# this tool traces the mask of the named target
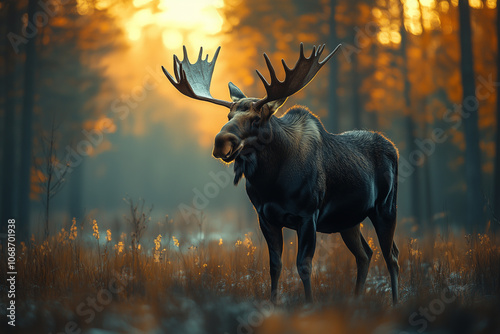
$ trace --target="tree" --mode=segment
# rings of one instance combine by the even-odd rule
[[[8,38],[4,38],[4,47],[3,52],[4,56],[3,63],[5,72],[4,73],[3,93],[4,95],[4,109],[3,132],[3,155],[2,159],[3,165],[1,185],[2,186],[1,201],[1,212],[0,217],[2,220],[2,233],[6,225],[7,219],[16,218],[14,210],[14,193],[15,185],[14,170],[16,153],[14,143],[14,122],[16,102],[15,97],[15,63],[16,61],[15,52]],[[6,36],[9,33],[14,33],[18,31],[17,23],[19,18],[15,0],[11,0],[6,2],[4,11]],[[21,224],[22,220],[17,223]]]
[[[327,130],[333,133],[339,132],[339,104],[338,100],[339,70],[338,61],[331,61],[329,64],[329,71],[328,96],[328,107]],[[330,15],[328,23],[329,23],[329,39],[328,43],[332,49],[338,44],[339,39],[337,35],[337,24],[335,15],[336,15],[337,0],[330,0]]]
[[[493,206],[494,214],[498,221],[500,218],[500,86],[497,86],[496,114],[496,129],[495,150],[494,173],[494,202]],[[497,82],[500,81],[500,7],[497,3],[496,33],[497,31]]]
[[[401,40],[399,48],[399,52],[402,60],[402,68],[401,66],[403,81],[404,115],[404,123],[406,135],[407,148],[406,149],[406,156],[408,157],[417,150],[415,143],[416,125],[412,115],[413,113],[411,97],[412,85],[409,78],[408,67],[408,57],[407,53],[408,43],[408,34],[405,28],[404,6],[400,6],[400,30]],[[419,168],[415,168],[410,178],[410,191],[411,213],[414,218],[417,225],[422,225],[422,220],[421,187]]]
[[[49,135],[41,137],[42,155],[39,159],[34,159],[34,167],[40,183],[41,191],[43,197],[44,215],[44,239],[47,239],[49,235],[50,209],[51,200],[62,188],[65,182],[64,176],[65,176],[68,170],[68,165],[61,171],[56,171],[56,163],[60,160],[57,155],[56,132],[55,121],[53,120]],[[57,173],[61,173],[61,175],[57,175]]]
[[[472,39],[470,16],[470,8],[467,0],[459,0],[459,23],[461,63],[460,63],[463,92],[462,108],[464,113],[463,120],[466,146],[465,153],[465,160],[466,182],[467,187],[466,194],[467,207],[466,218],[466,229],[470,232],[476,229],[476,226],[483,223],[483,195],[481,191],[481,157],[479,145],[478,112],[478,101],[476,97],[476,89],[475,84]]]
[[[33,155],[32,149],[33,145],[33,129],[32,124],[35,96],[35,76],[36,50],[37,34],[28,40],[26,45],[24,71],[23,94],[23,103],[21,123],[21,141],[19,177],[18,215],[19,221],[24,225],[17,231],[19,240],[27,240],[29,235],[30,225],[30,189],[31,171]],[[28,0],[27,20],[32,24],[32,27],[36,27],[37,22],[34,21],[34,16],[38,6],[37,0]]]

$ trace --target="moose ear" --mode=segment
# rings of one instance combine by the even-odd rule
[[[229,82],[228,87],[229,85],[230,96],[233,102],[236,102],[240,100],[241,99],[246,98],[245,94],[235,85],[231,82]]]
[[[288,98],[286,97],[279,100],[272,101],[265,104],[261,109],[261,115],[262,119],[266,120],[270,118],[285,102]]]

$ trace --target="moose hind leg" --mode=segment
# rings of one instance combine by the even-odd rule
[[[373,252],[363,237],[360,231],[360,226],[358,225],[354,227],[340,232],[343,240],[346,245],[353,255],[355,256],[357,268],[357,274],[355,290],[355,295],[358,295],[363,292],[369,268],[370,261],[372,256]]]
[[[379,240],[380,247],[383,255],[390,275],[391,281],[393,304],[397,304],[398,300],[398,288],[399,268],[398,261],[399,251],[394,241],[394,236],[396,221],[395,217],[385,218],[385,219],[378,214],[370,216],[376,231],[377,236]]]

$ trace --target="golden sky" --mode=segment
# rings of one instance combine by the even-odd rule
[[[123,94],[118,98],[130,96],[135,92],[139,91],[146,81],[155,84],[155,89],[146,91],[146,97],[137,102],[137,107],[132,109],[132,128],[125,129],[136,135],[147,133],[148,121],[165,123],[171,126],[174,119],[178,119],[177,113],[192,113],[191,122],[185,126],[191,128],[199,137],[198,142],[204,146],[211,146],[213,138],[226,120],[227,109],[187,98],[175,90],[161,71],[161,66],[172,72],[173,68],[172,61],[173,55],[177,54],[182,60],[182,46],[186,44],[191,62],[198,56],[199,47],[203,46],[205,55],[209,54],[210,60],[219,45],[225,45],[220,34],[224,23],[220,10],[224,5],[224,0],[192,0],[188,1],[170,0],[137,0],[126,2],[111,0],[97,0],[95,6],[97,10],[107,10],[113,16],[124,31],[128,48],[119,50],[102,59],[100,65],[106,67],[106,75],[114,81],[116,89]],[[228,79],[223,78],[225,59],[229,52],[222,50],[218,60],[212,83],[212,94],[222,99],[229,99],[227,88]],[[90,15],[94,9],[90,8],[86,0],[78,0],[78,10],[81,15]],[[150,120],[143,116],[146,111]],[[157,76],[151,76],[152,71]]]
[[[204,55],[209,54],[210,60],[219,44],[222,48],[215,70],[211,90],[213,97],[229,100],[227,84],[230,80],[246,86],[250,83],[256,84],[254,69],[236,70],[235,59],[244,60],[256,56],[254,50],[242,50],[230,42],[228,35],[223,33],[225,21],[222,10],[227,0],[135,0],[131,1],[109,0],[95,0],[95,9],[108,11],[116,20],[124,32],[125,42],[129,45],[126,50],[121,49],[100,60],[106,68],[106,75],[112,79],[118,91],[124,96],[129,96],[142,87],[153,71],[158,74],[155,77],[155,89],[147,92],[147,96],[137,103],[137,107],[132,110],[133,117],[132,126],[126,130],[138,135],[147,132],[148,122],[165,122],[166,127],[179,118],[180,112],[191,116],[186,128],[196,134],[199,143],[203,146],[211,146],[213,138],[226,120],[227,109],[187,98],[174,89],[160,71],[162,64],[169,71],[173,70],[172,57],[176,53],[182,60],[182,45],[186,45],[192,62],[196,59],[200,46],[204,46]],[[415,35],[420,35],[424,31],[439,29],[449,33],[452,28],[441,22],[439,13],[446,13],[450,6],[458,6],[458,0],[447,1],[431,0],[404,0],[405,29]],[[377,35],[378,43],[396,46],[401,42],[400,27],[399,0],[377,0],[377,5],[371,11],[380,29]],[[473,8],[494,8],[497,0],[468,0]],[[94,9],[89,6],[87,0],[78,0],[78,10],[81,15],[90,15]],[[233,7],[238,0],[232,0]],[[117,98],[107,96],[107,100]]]

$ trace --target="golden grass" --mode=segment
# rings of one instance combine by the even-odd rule
[[[295,267],[296,243],[293,239],[285,242],[283,256],[284,266],[280,281],[281,305],[274,307],[267,302],[270,286],[268,268],[267,248],[260,237],[249,232],[237,240],[206,240],[195,246],[185,244],[174,235],[156,236],[153,240],[144,242],[134,251],[124,233],[119,238],[107,230],[105,239],[100,237],[98,224],[94,219],[88,229],[78,228],[74,219],[70,231],[63,230],[43,242],[32,240],[27,244],[21,244],[17,251],[17,287],[18,323],[23,332],[64,332],[66,323],[74,321],[78,329],[114,327],[108,323],[113,316],[131,314],[140,318],[129,323],[130,328],[145,332],[155,329],[162,333],[166,327],[181,330],[191,322],[209,332],[216,324],[228,332],[277,333],[293,331],[312,333],[334,328],[339,332],[371,333],[375,328],[389,323],[392,329],[417,331],[425,326],[420,322],[415,326],[415,321],[424,318],[421,314],[411,321],[411,315],[423,307],[446,307],[426,322],[425,329],[435,326],[446,328],[447,320],[462,314],[473,315],[475,324],[500,306],[500,238],[493,233],[470,235],[430,235],[420,238],[398,236],[400,255],[400,304],[396,309],[391,306],[388,274],[373,231],[363,231],[374,252],[364,296],[357,298],[352,297],[356,273],[355,260],[337,235],[319,235],[313,274],[313,291],[316,304],[304,311],[302,285]],[[0,280],[5,283],[7,259],[2,251]],[[89,298],[97,299],[94,316],[90,316]],[[492,316],[490,326],[500,326],[498,318]],[[251,321],[252,312],[257,312],[259,321]],[[197,332],[188,326],[184,332]],[[450,295],[454,297],[452,302],[447,301]],[[129,332],[124,327],[119,332]]]

